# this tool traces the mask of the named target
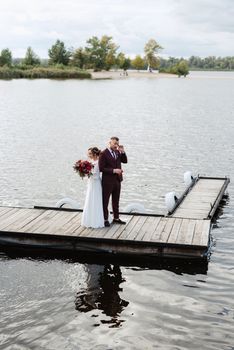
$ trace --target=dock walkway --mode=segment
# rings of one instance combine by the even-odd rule
[[[70,209],[64,209],[43,207],[27,208],[0,207],[0,246],[3,247],[48,249],[84,252],[111,253],[121,255],[144,255],[187,258],[202,258],[206,256],[208,250],[212,216],[220,201],[229,182],[229,179],[200,178],[196,182],[180,202],[180,204],[170,216],[163,216],[151,214],[129,214],[125,213],[121,216],[127,221],[126,225],[113,224],[109,227],[98,229],[85,228],[81,226],[81,219],[82,211]]]
[[[227,179],[225,178],[216,178],[198,177],[190,192],[185,196],[183,200],[178,207],[174,212],[172,216],[175,217],[187,218],[200,219],[207,219],[212,217],[219,203],[228,184]]]

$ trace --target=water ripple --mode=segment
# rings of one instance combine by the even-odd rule
[[[173,190],[179,194],[184,191],[183,174],[187,169],[197,174],[221,176],[228,175],[233,179],[234,147],[234,90],[233,79],[219,78],[215,72],[212,79],[195,74],[193,79],[153,79],[114,81],[21,81],[0,82],[0,119],[1,123],[0,136],[0,205],[54,205],[60,198],[70,196],[83,204],[87,182],[79,180],[72,170],[75,159],[85,156],[87,148],[91,145],[105,147],[108,137],[114,134],[119,135],[128,152],[129,164],[124,167],[124,180],[121,198],[121,208],[132,202],[140,202],[151,212],[165,213],[164,194]],[[147,268],[127,267],[115,265],[96,265],[57,260],[12,259],[0,254],[0,348],[9,350],[38,349],[152,349],[217,349],[234,350],[234,310],[233,293],[234,277],[233,202],[234,186],[231,181],[228,190],[229,196],[222,208],[212,231],[214,243],[208,269],[190,271],[170,264]]]

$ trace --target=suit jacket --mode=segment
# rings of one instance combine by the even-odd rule
[[[121,153],[118,151],[115,152],[116,156],[116,159],[112,156],[109,150],[110,149],[106,149],[100,154],[99,159],[99,168],[101,173],[102,171],[102,182],[107,183],[112,183],[116,181],[122,181],[122,175],[120,176],[117,174],[113,174],[113,169],[121,169],[121,163],[127,163],[127,157],[125,153]]]

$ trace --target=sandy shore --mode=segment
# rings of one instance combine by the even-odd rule
[[[143,71],[129,70],[128,72],[128,76],[123,75],[123,71],[122,70],[114,71],[115,70],[108,71],[94,72],[90,70],[91,76],[92,74],[92,79],[96,80],[107,79],[121,79],[138,78],[159,79],[163,78],[178,79],[178,76],[176,75],[164,73],[159,73],[156,71],[150,73],[147,71]],[[233,71],[229,72],[223,71],[191,71],[187,78],[188,79],[234,79],[234,73]]]
[[[152,79],[163,78],[177,78],[177,75],[162,73],[154,72],[150,73],[147,71],[132,71],[130,70],[126,73],[129,75],[123,75],[123,71],[119,70],[117,71],[108,71],[94,72],[90,72],[92,75],[92,79],[96,80],[101,79],[120,79],[139,78],[148,78]]]

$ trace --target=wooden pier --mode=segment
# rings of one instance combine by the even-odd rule
[[[153,214],[132,214],[124,213],[120,216],[127,221],[126,225],[113,224],[109,227],[98,229],[85,228],[81,226],[82,210],[41,207],[28,208],[6,207],[0,207],[0,248],[13,248],[46,249],[60,251],[80,252],[136,256],[172,257],[187,258],[205,258],[209,249],[209,245],[211,225],[211,220],[221,200],[229,182],[229,178],[212,178],[198,177],[180,198],[172,214],[164,216]]]
[[[182,197],[178,207],[176,207],[172,215],[174,217],[188,218],[199,219],[207,219],[212,218],[218,206],[229,183],[229,179],[225,178],[215,178],[199,177],[195,179],[189,192]]]

